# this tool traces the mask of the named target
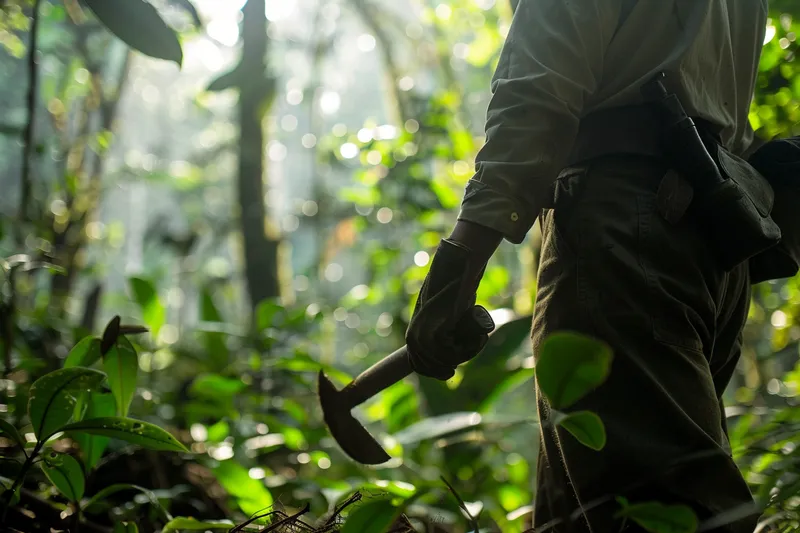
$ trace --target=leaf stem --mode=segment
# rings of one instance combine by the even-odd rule
[[[5,523],[7,512],[14,494],[17,492],[22,484],[27,473],[33,464],[35,458],[43,447],[45,442],[44,440],[39,440],[29,456],[28,454],[26,460],[23,464],[21,469],[12,486],[9,490],[4,493],[2,500],[2,516],[0,519],[0,523]]]

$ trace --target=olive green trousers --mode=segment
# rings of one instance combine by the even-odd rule
[[[548,424],[550,416],[547,400],[537,392],[541,430],[533,530],[563,533],[601,533],[646,531],[632,522],[613,518],[620,507],[615,498],[622,495],[632,503],[651,501],[692,506],[702,522],[725,513],[735,521],[706,531],[752,533],[759,517],[750,492],[730,454],[722,396],[740,356],[742,331],[747,317],[751,292],[747,265],[726,273],[717,267],[690,213],[674,225],[666,221],[657,210],[658,186],[669,167],[657,160],[633,157],[609,157],[563,171],[557,182],[553,205],[540,216],[543,238],[532,332],[534,355],[547,335],[565,329],[597,337],[610,345],[615,355],[608,380],[568,410],[591,410],[598,414],[606,427],[607,444],[601,452],[585,447],[564,430]]]

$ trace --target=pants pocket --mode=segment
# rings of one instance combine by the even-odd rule
[[[578,210],[582,193],[589,169],[586,165],[567,169],[561,173],[555,183],[554,189],[553,208],[544,212],[541,221],[543,237],[550,235],[550,244],[557,252],[566,256],[571,259],[575,258],[580,245],[579,240],[579,232],[574,230],[574,214]]]
[[[696,230],[687,219],[675,225],[668,224],[657,211],[658,173],[663,176],[663,169],[644,167],[635,175],[628,168],[618,173],[612,164],[592,171],[586,178],[587,185],[581,201],[570,215],[569,222],[570,233],[579,245],[575,250],[577,257],[578,294],[581,302],[592,315],[599,331],[611,337],[649,335],[659,342],[702,353],[706,346],[710,347],[713,332],[706,326],[714,322],[714,307],[709,295],[706,263]]]
[[[640,194],[637,199],[640,263],[645,276],[649,302],[648,311],[651,318],[653,336],[658,342],[702,353],[711,349],[714,333],[713,329],[716,313],[714,294],[716,290],[714,279],[715,263],[694,222],[687,217],[674,225],[665,221],[657,211],[655,194]]]

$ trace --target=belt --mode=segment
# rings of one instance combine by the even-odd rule
[[[664,158],[664,142],[662,121],[656,110],[648,105],[632,105],[601,110],[589,114],[581,119],[578,133],[566,166],[574,166],[587,161],[611,155],[632,155]],[[692,118],[699,130],[719,144],[719,127],[701,118]]]

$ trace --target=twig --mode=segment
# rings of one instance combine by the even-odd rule
[[[440,478],[447,486],[450,491],[458,501],[460,507],[464,512],[468,518],[470,525],[472,528],[474,533],[478,533],[479,527],[476,519],[472,516],[463,500],[443,475],[441,475]]]
[[[330,518],[326,521],[324,525],[327,526],[335,523],[344,509],[356,502],[361,501],[362,495],[360,491],[357,491],[352,495],[344,502],[340,506],[336,507]]]
[[[28,532],[32,531],[30,521],[33,519],[23,511],[27,508],[37,516],[33,520],[37,520],[48,524],[57,527],[63,523],[60,515],[62,510],[54,506],[48,501],[40,497],[32,491],[22,488],[20,488],[20,503],[10,509],[11,514],[8,518],[6,522],[2,523],[3,526],[10,525],[21,526],[24,522],[26,526],[23,531]],[[91,533],[111,533],[111,528],[81,518],[81,526],[83,531]],[[1,528],[0,531],[6,531]],[[42,529],[35,529],[38,531]]]
[[[32,23],[30,32],[28,56],[29,80],[27,103],[28,118],[24,134],[24,148],[22,166],[20,208],[20,218],[22,222],[28,221],[28,205],[30,200],[32,184],[31,179],[31,161],[34,150],[34,129],[38,82],[38,71],[36,59],[38,44],[39,20],[39,8],[42,0],[34,0],[32,12]]]

